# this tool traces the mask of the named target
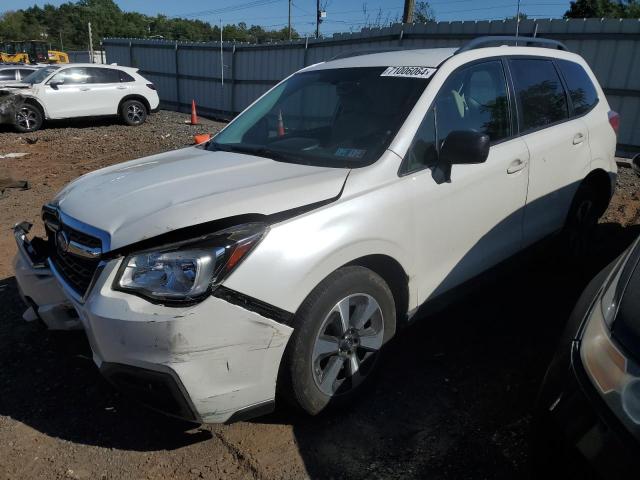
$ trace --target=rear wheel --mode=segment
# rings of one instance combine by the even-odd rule
[[[43,115],[41,110],[33,104],[24,104],[17,109],[15,116],[15,121],[14,125],[16,130],[22,133],[33,132],[38,130],[41,128],[43,120]]]
[[[147,113],[145,105],[141,102],[137,100],[129,100],[122,103],[120,110],[120,115],[125,124],[132,126],[137,126],[142,124],[146,121]]]
[[[602,203],[602,197],[593,185],[587,183],[580,186],[574,198],[568,215],[563,234],[564,247],[566,251],[567,258],[575,260],[583,259],[591,251],[599,218],[605,212]]]
[[[318,414],[330,406],[337,406],[349,403],[359,396],[377,371],[383,347],[395,334],[396,314],[393,296],[388,286],[381,277],[372,271],[362,267],[354,266],[339,269],[318,285],[301,306],[296,316],[297,324],[287,350],[281,377],[284,392],[293,403],[312,415]]]

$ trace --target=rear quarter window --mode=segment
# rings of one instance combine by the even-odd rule
[[[557,64],[564,78],[568,88],[570,97],[573,105],[573,111],[574,115],[581,115],[588,112],[597,104],[598,100],[597,92],[589,76],[582,66],[574,62],[563,60],[557,60]]]
[[[521,123],[520,130],[524,132],[542,128],[568,118],[568,105],[565,91],[562,85],[560,78],[552,61],[545,59],[510,59],[510,66],[517,96],[520,104]]]
[[[119,70],[120,80],[120,82],[134,82],[135,80],[132,76],[125,72],[121,70]]]

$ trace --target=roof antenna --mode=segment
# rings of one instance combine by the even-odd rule
[[[520,0],[518,0],[517,3],[517,7],[516,26],[516,35],[515,46],[518,46],[519,27],[520,19]]]

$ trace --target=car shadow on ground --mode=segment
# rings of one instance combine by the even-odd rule
[[[292,424],[299,451],[311,478],[367,478],[371,476],[415,478],[516,478],[527,472],[527,435],[535,394],[567,317],[584,286],[603,267],[622,252],[640,232],[640,226],[624,228],[617,224],[600,224],[595,251],[579,269],[554,260],[547,249],[508,273],[488,280],[480,288],[444,310],[404,330],[386,349],[386,359],[377,382],[355,407],[313,418],[298,415],[281,406],[274,414],[253,420],[257,423]],[[124,400],[100,375],[92,362],[90,349],[82,332],[47,332],[35,323],[26,323],[20,318],[24,308],[18,295],[14,277],[0,280],[0,319],[0,414],[17,420],[49,436],[83,444],[138,451],[169,450],[214,438],[210,430],[163,417]]]
[[[387,478],[525,478],[529,475],[528,440],[532,411],[539,386],[571,310],[587,283],[603,268],[620,254],[640,233],[640,226],[624,228],[617,224],[601,224],[598,229],[594,250],[583,264],[571,266],[554,256],[552,248],[533,252],[506,274],[486,279],[482,286],[437,314],[416,320],[415,324],[402,332],[387,348],[384,366],[374,387],[355,408],[309,419],[280,412],[255,422],[292,422],[300,453],[311,478],[368,478],[372,476]]]
[[[20,318],[25,308],[18,294],[15,277],[0,280],[0,393],[0,415],[8,416],[47,435],[79,443],[135,451],[171,450],[213,438],[212,434],[196,425],[170,418],[122,400],[120,394],[102,378],[94,364],[86,337],[83,332],[51,332],[37,322],[26,323]]]
[[[47,120],[43,125],[42,129],[53,130],[72,128],[80,129],[85,128],[91,128],[114,125],[114,124],[125,125],[118,117],[114,116],[112,117],[88,117],[60,120]],[[0,124],[0,133],[17,132],[12,125],[4,124]]]

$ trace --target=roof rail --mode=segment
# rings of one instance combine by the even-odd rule
[[[515,45],[552,48],[555,49],[568,51],[566,45],[559,41],[545,38],[518,36],[481,36],[470,41],[457,50],[456,54],[475,49],[486,47],[492,44],[497,44],[515,43]]]

